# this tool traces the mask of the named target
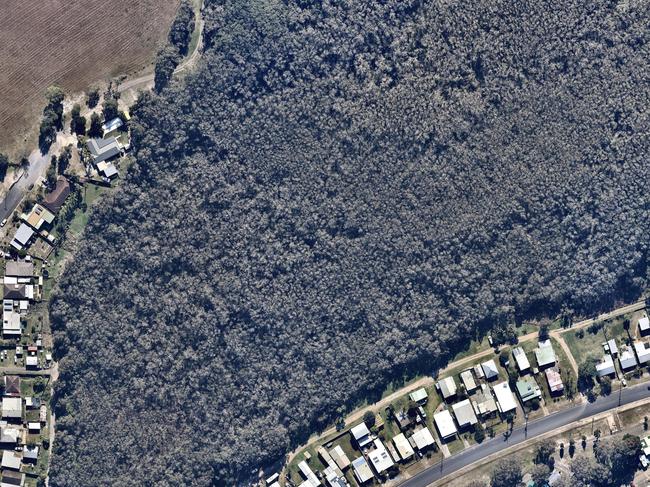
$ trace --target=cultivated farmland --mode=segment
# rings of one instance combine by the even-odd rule
[[[0,148],[6,152],[17,141],[22,139],[38,122],[44,101],[43,94],[48,85],[58,84],[69,92],[85,90],[91,84],[119,74],[136,72],[150,63],[157,47],[164,39],[178,4],[178,0],[141,0],[137,2],[122,0],[105,0],[100,2],[93,0],[25,0],[2,7],[0,18],[0,64],[3,68],[0,72]],[[30,135],[35,137],[35,130]]]

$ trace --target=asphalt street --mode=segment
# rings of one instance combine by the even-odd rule
[[[592,403],[583,404],[565,409],[528,423],[527,429],[523,426],[515,428],[510,436],[506,439],[501,435],[477,445],[473,446],[438,463],[399,484],[400,487],[424,487],[464,467],[482,459],[501,450],[577,421],[582,420],[617,407],[650,397],[650,386],[646,383],[631,387],[620,390],[620,404],[618,390],[612,392],[610,396],[600,397]]]
[[[42,155],[39,150],[34,150],[28,158],[29,165],[25,173],[8,191],[0,207],[0,220],[9,217],[20,202],[29,189],[31,185],[36,183],[39,179],[45,175],[50,159],[49,154]]]

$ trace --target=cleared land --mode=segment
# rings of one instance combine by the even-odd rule
[[[53,0],[24,0],[1,10],[0,22],[0,66],[4,66],[0,73],[0,150],[16,153],[17,143],[36,136],[34,128],[38,123],[44,103],[43,94],[48,85],[58,84],[68,92],[83,91],[91,84],[117,75],[137,72],[151,63],[156,49],[164,40],[178,5],[178,0],[143,0],[136,2],[109,0],[101,2],[90,0],[72,0],[65,2]]]

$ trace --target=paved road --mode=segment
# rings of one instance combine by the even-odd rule
[[[45,175],[50,159],[50,154],[43,155],[38,149],[32,152],[28,157],[29,165],[22,177],[9,189],[0,207],[0,220],[9,217],[27,192],[30,185],[35,184],[39,179]]]
[[[620,405],[618,390],[607,397],[599,397],[595,402],[583,404],[560,411],[528,423],[527,433],[523,426],[514,429],[513,433],[507,440],[501,435],[465,450],[432,466],[400,484],[399,487],[424,487],[464,467],[480,460],[503,449],[569,424],[598,414],[617,407],[650,397],[650,387],[647,383],[621,390]]]

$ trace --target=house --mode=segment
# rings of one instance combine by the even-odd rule
[[[460,373],[461,380],[467,392],[471,392],[477,388],[477,385],[474,379],[471,368]]]
[[[108,161],[102,161],[97,164],[97,168],[98,172],[108,179],[112,179],[118,176],[118,171],[113,162]]]
[[[409,442],[406,438],[402,432],[393,438],[393,443],[402,460],[407,460],[414,455],[414,451]]]
[[[364,422],[363,422],[350,429],[350,433],[355,440],[359,447],[359,448],[363,448],[367,444],[371,443],[372,439],[370,436],[370,432]]]
[[[28,285],[24,284],[9,284],[5,283],[3,286],[3,300],[21,301],[22,300],[33,299],[33,286]]]
[[[450,413],[447,409],[442,411],[434,414],[433,416],[434,422],[439,432],[440,438],[444,440],[454,436],[457,431],[454,422]]]
[[[613,360],[610,354],[606,354],[600,363],[596,364],[596,370],[599,377],[601,377],[615,374],[615,368]]]
[[[378,474],[380,474],[393,466],[394,462],[384,445],[379,439],[375,439],[373,443],[375,447],[368,455],[368,459],[370,460],[370,463]]]
[[[21,398],[17,397],[2,397],[2,419],[22,419],[22,402]]]
[[[412,401],[421,405],[426,403],[428,398],[427,392],[424,388],[420,388],[415,391],[409,394],[409,399]]]
[[[324,465],[328,466],[332,465],[337,466],[329,453],[323,446],[319,446],[317,449],[317,453]]]
[[[16,232],[10,244],[18,251],[22,250],[28,246],[30,241],[34,235],[34,230],[27,225],[26,223],[22,223]]]
[[[5,375],[4,378],[4,396],[16,396],[20,397],[21,391],[21,381],[19,376],[11,375]]]
[[[484,374],[481,365],[475,365],[473,368],[474,373],[478,380],[479,379],[484,378]]]
[[[20,470],[22,461],[22,454],[16,451],[12,451],[4,450],[2,456],[1,465],[3,469],[6,468],[16,470]]]
[[[317,487],[321,485],[321,482],[311,469],[305,460],[302,460],[298,465],[299,470],[306,480],[302,485],[308,484],[304,487],[310,486],[313,487]],[[36,423],[39,427],[40,432],[40,424]],[[32,423],[29,423],[30,426]]]
[[[476,414],[482,417],[488,416],[495,413],[498,409],[494,398],[490,392],[488,387],[483,383],[481,392],[479,392],[473,397],[472,401],[472,405]]]
[[[456,395],[457,390],[457,386],[453,377],[448,377],[439,381],[436,385],[436,387],[440,392],[445,400],[450,398]]]
[[[517,347],[512,350],[512,354],[519,370],[522,373],[530,369],[530,364],[525,352],[521,347]]]
[[[641,317],[638,322],[639,332],[640,330],[641,335],[646,335],[644,334],[650,333],[650,321],[647,315],[643,314],[645,315]]]
[[[507,381],[505,381],[495,385],[493,389],[496,397],[498,410],[502,414],[512,411],[516,409],[516,402],[511,390],[510,389]]]
[[[20,216],[27,224],[37,231],[41,230],[42,227],[51,225],[55,219],[55,215],[46,208],[39,204],[35,204],[31,210],[27,215],[24,214]]]
[[[436,443],[430,430],[426,426],[421,429],[415,432],[411,437],[412,442],[419,451],[423,451],[423,450]]]
[[[40,433],[41,427],[41,423],[39,422],[29,422],[27,423],[28,427],[28,431],[31,433]]]
[[[87,147],[93,160],[94,164],[109,160],[121,154],[121,148],[118,140],[114,137],[109,137],[105,139],[98,139],[94,138],[89,140],[87,143]]]
[[[38,458],[39,448],[37,445],[26,445],[23,450],[23,461],[37,462]]]
[[[108,133],[118,129],[123,126],[123,122],[122,121],[119,117],[116,117],[111,120],[106,122],[107,123],[102,124],[103,135],[106,135]]]
[[[609,351],[609,352],[613,357],[617,355],[618,353],[618,348],[616,342],[617,341],[613,338],[609,340],[608,340],[607,344]]]
[[[410,416],[406,410],[402,409],[394,413],[393,416],[399,427],[402,431],[407,429],[414,423],[414,418]]]
[[[555,354],[550,339],[539,342],[538,347],[534,351],[534,352],[538,366],[541,369],[555,364],[556,360]]]
[[[451,406],[458,425],[461,430],[466,427],[475,425],[478,421],[473,409],[473,408],[469,399],[466,399]]]
[[[331,487],[348,487],[344,474],[335,466],[329,466],[323,470],[322,474],[325,479],[326,483]]]
[[[34,369],[38,368],[38,357],[36,356],[30,355],[25,358],[25,362],[26,368]]]
[[[24,397],[25,401],[25,405],[27,409],[39,409],[41,405],[41,402],[39,398],[35,398],[30,396]]]
[[[562,393],[564,388],[560,372],[555,368],[551,368],[546,370],[545,371],[546,378],[551,394]]]
[[[22,429],[14,426],[0,426],[0,444],[6,445],[10,445],[15,446],[17,443],[22,442]]]
[[[622,370],[624,370],[636,367],[637,363],[634,353],[628,348],[625,348],[619,355],[619,362]]]
[[[19,313],[12,311],[3,311],[3,322],[2,333],[4,338],[16,338],[21,336],[22,330],[21,322]]]
[[[350,461],[346,454],[340,445],[337,445],[331,449],[329,453],[331,457],[339,468],[339,469],[344,470],[350,465]]]
[[[360,485],[368,481],[374,477],[374,475],[368,464],[363,456],[357,458],[352,461],[352,465],[355,476]]]
[[[541,391],[534,378],[530,376],[524,376],[516,382],[516,388],[519,396],[522,402],[523,403],[536,398],[538,399],[541,398]]]
[[[5,277],[26,278],[32,278],[34,273],[34,265],[32,262],[16,261],[7,261],[5,268]]]
[[[499,373],[495,361],[491,359],[481,364],[481,368],[483,369],[484,377],[489,381],[498,377]]]
[[[55,188],[50,192],[45,195],[42,205],[45,207],[51,212],[56,215],[65,202],[71,191],[70,184],[66,178],[62,176],[58,176]]]
[[[23,487],[25,484],[25,474],[17,471],[2,469],[2,479],[0,483],[0,487]]]
[[[634,347],[638,360],[639,364],[644,364],[650,361],[650,344],[642,342],[635,342]]]

